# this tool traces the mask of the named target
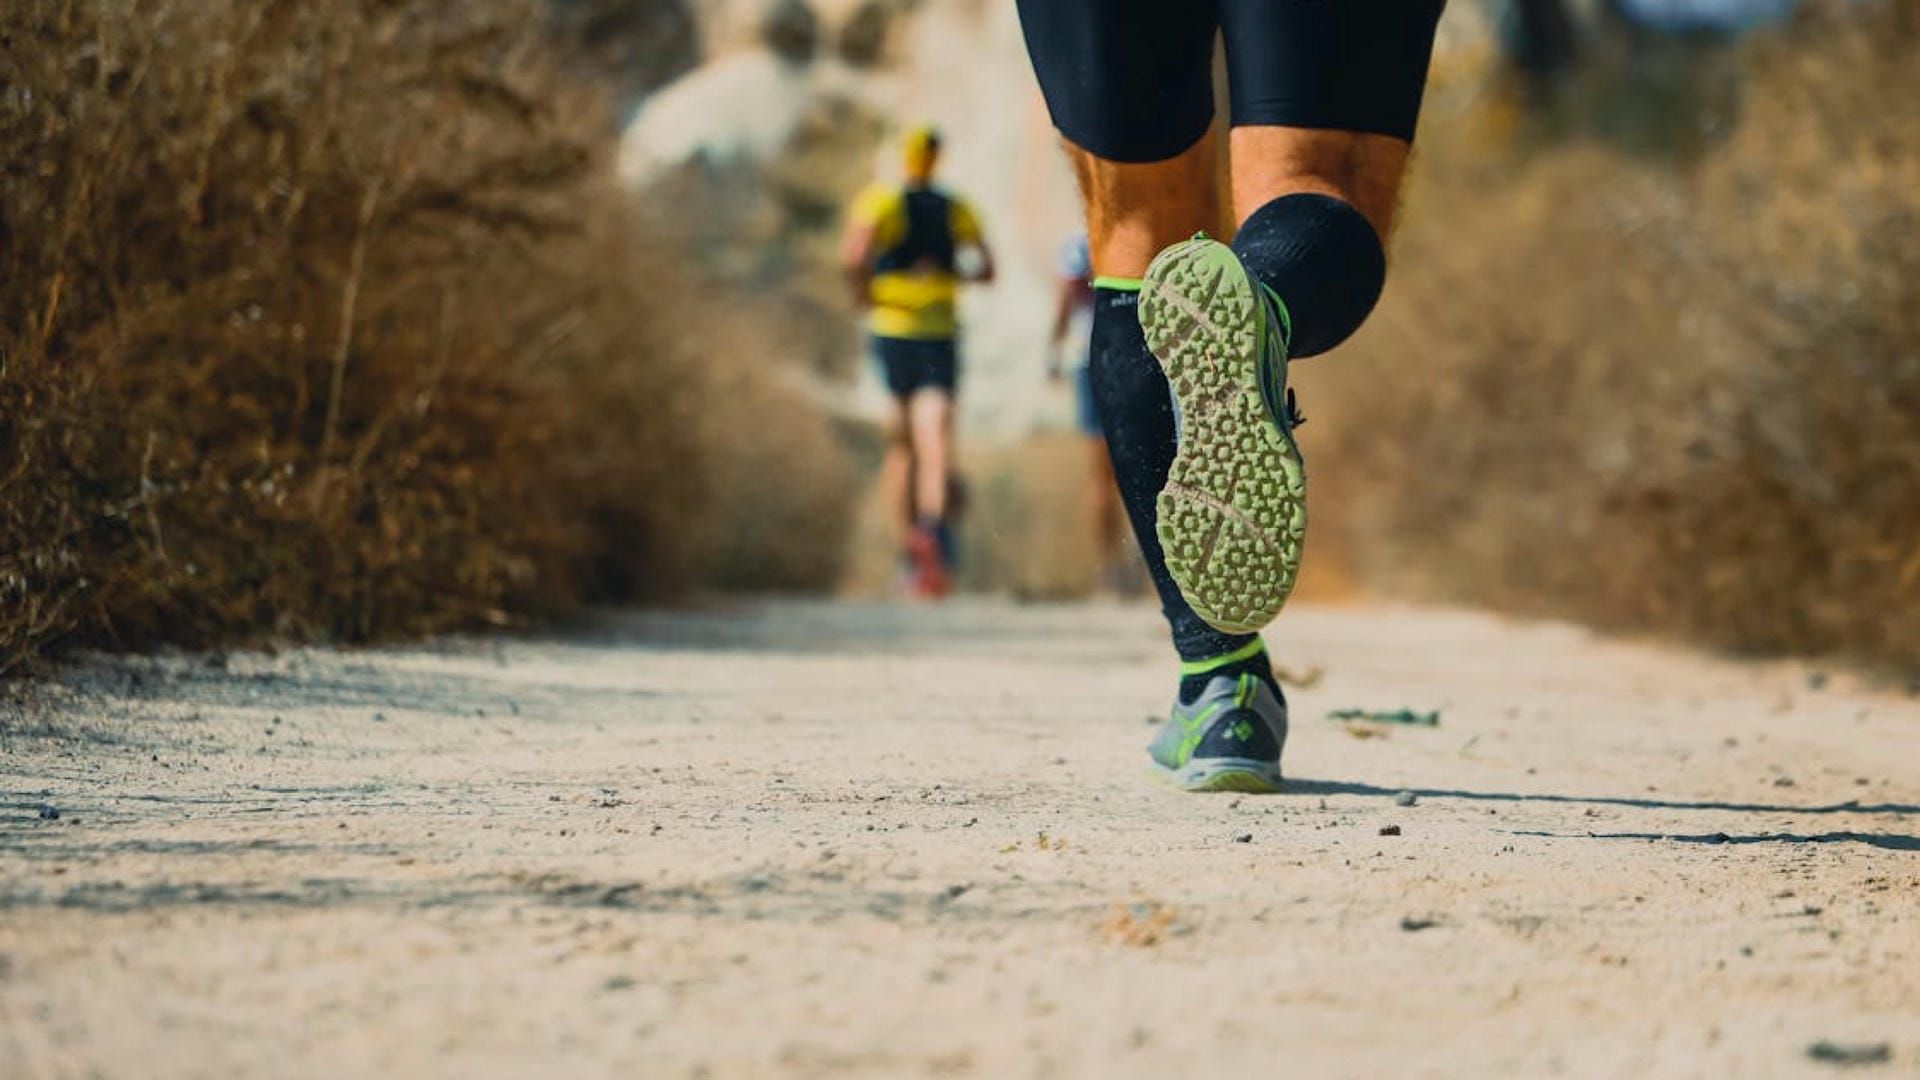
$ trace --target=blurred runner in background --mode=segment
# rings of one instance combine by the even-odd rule
[[[903,181],[870,186],[853,202],[841,250],[842,265],[858,303],[865,311],[872,353],[895,404],[881,479],[886,506],[899,508],[911,593],[924,598],[941,598],[949,590],[954,552],[950,500],[953,408],[959,373],[957,295],[961,282],[991,282],[995,265],[977,216],[966,201],[932,183],[941,148],[939,132],[927,125],[909,129],[903,140]]]
[[[1099,561],[1096,578],[1101,589],[1115,593],[1132,595],[1136,578],[1127,562],[1122,532],[1124,517],[1093,391],[1089,360],[1094,292],[1088,242],[1083,233],[1063,244],[1059,259],[1054,316],[1047,355],[1047,374],[1052,381],[1069,383],[1075,398],[1076,425],[1086,442],[1090,471],[1085,495],[1086,521]]]
[[[1051,118],[1063,137],[1083,195],[1095,294],[1090,375],[1120,494],[1159,594],[1182,669],[1172,715],[1148,749],[1154,763],[1184,790],[1273,791],[1279,786],[1288,711],[1258,632],[1278,614],[1297,578],[1306,523],[1305,468],[1293,432],[1300,422],[1287,381],[1288,361],[1329,351],[1350,336],[1371,312],[1385,281],[1385,251],[1416,124],[1443,0],[1017,0],[1023,33]],[[1226,168],[1232,206],[1222,207],[1213,77],[1215,40],[1224,45],[1230,112]],[[1207,237],[1229,214],[1239,225],[1230,246]]]

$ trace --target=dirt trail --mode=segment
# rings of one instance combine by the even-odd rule
[[[5,1077],[266,1075],[1109,1076],[1484,1074],[1755,1076],[1829,1073],[1810,1047],[1887,1058],[1872,1075],[1920,1072],[1920,702],[1796,663],[1738,663],[1469,614],[1375,609],[1290,610],[1274,640],[1285,664],[1326,674],[1296,698],[1288,795],[1185,797],[1146,780],[1141,749],[1168,685],[1156,620],[1138,608],[1028,608],[969,601],[938,611],[787,603],[608,618],[563,638],[456,642],[415,649],[92,661],[0,706],[0,1066]],[[1341,706],[1442,708],[1442,725],[1358,739],[1324,714]]]

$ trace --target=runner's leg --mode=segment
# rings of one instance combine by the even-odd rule
[[[1215,630],[1193,611],[1168,573],[1156,531],[1155,502],[1174,456],[1175,434],[1169,387],[1156,359],[1147,350],[1137,316],[1139,279],[1157,252],[1200,231],[1218,229],[1222,216],[1216,191],[1216,146],[1208,134],[1213,114],[1211,57],[1217,27],[1211,3],[1156,0],[1020,0],[1019,9],[1030,56],[1083,194],[1095,291],[1089,374],[1119,493],[1182,660],[1193,663],[1240,651],[1256,638]]]
[[[878,480],[881,500],[897,541],[903,545],[915,522],[912,480],[914,469],[904,371],[893,339],[873,338],[871,344],[876,364],[890,395],[890,403],[883,429],[884,448]]]
[[[1176,454],[1176,432],[1170,385],[1146,343],[1139,318],[1140,279],[1159,250],[1218,224],[1214,145],[1207,135],[1212,116],[1211,53],[1217,27],[1212,3],[1200,0],[1020,0],[1023,30],[1053,121],[1064,137],[1085,198],[1095,291],[1089,377],[1123,507],[1133,527],[1183,664],[1180,690],[1170,718],[1148,748],[1153,760],[1175,784],[1187,790],[1272,791],[1280,781],[1279,761],[1286,731],[1286,708],[1257,635],[1223,633],[1198,616],[1169,575],[1158,534],[1156,501]]]
[[[1112,161],[1068,143],[1066,149],[1083,197],[1091,263],[1097,287],[1136,283],[1158,251],[1199,231],[1218,231],[1222,218],[1216,191],[1217,155],[1214,140],[1203,134],[1200,140],[1167,160],[1147,163]]]
[[[1385,281],[1385,253],[1418,115],[1436,27],[1445,0],[1345,0],[1338,4],[1252,0],[1221,0],[1220,16],[1228,63],[1233,125],[1230,141],[1231,190],[1239,230],[1232,246],[1248,269],[1278,294],[1291,320],[1290,356],[1296,359],[1325,352],[1342,342],[1366,320]]]
[[[948,390],[929,386],[916,390],[907,401],[907,413],[913,456],[914,507],[921,523],[942,523],[946,520],[949,484],[952,399]]]
[[[1298,577],[1307,523],[1306,470],[1293,430],[1298,421],[1286,380],[1288,361],[1334,349],[1361,325],[1380,296],[1386,272],[1384,241],[1415,123],[1442,0],[1219,0],[1235,126],[1233,178],[1247,216],[1230,247],[1202,237],[1170,247],[1149,266],[1139,310],[1145,337],[1172,381],[1183,436],[1157,504],[1158,529],[1171,575],[1188,603],[1211,625],[1227,631],[1254,631],[1278,616]]]

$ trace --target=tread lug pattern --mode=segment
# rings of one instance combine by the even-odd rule
[[[1297,447],[1267,413],[1258,385],[1259,315],[1253,286],[1232,251],[1216,241],[1197,238],[1164,251],[1147,271],[1140,301],[1140,319],[1148,347],[1158,359],[1175,395],[1180,415],[1180,443],[1165,487],[1157,498],[1157,531],[1172,576],[1196,614],[1225,632],[1254,632],[1271,622],[1284,605],[1297,579],[1306,525],[1304,464]]]

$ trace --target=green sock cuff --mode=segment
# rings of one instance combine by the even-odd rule
[[[1245,645],[1230,652],[1214,657],[1190,661],[1183,661],[1180,666],[1182,677],[1203,674],[1217,669],[1265,653],[1264,641],[1257,637]]]
[[[1092,287],[1109,289],[1118,291],[1139,292],[1142,287],[1142,279],[1135,277],[1125,277],[1106,275],[1098,275],[1093,278]]]

